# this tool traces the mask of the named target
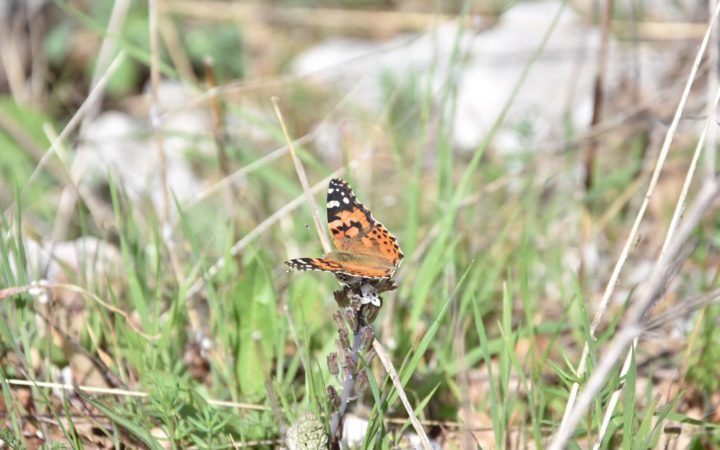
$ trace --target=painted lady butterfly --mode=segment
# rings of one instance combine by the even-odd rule
[[[377,280],[390,279],[404,257],[395,239],[381,223],[375,220],[372,215],[356,198],[348,183],[341,179],[335,178],[330,181],[327,196],[327,217],[333,243],[337,249],[320,258],[300,258],[284,262],[293,269],[302,271],[311,270],[333,272],[342,284],[361,284],[366,279]]]

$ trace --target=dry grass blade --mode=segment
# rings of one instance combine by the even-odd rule
[[[66,236],[72,215],[79,195],[89,208],[100,229],[97,211],[101,209],[90,193],[82,192],[79,183],[83,171],[80,162],[83,158],[79,157],[81,150],[76,153],[69,170],[70,185],[64,187],[58,204],[58,211],[53,231],[53,240],[58,241]],[[115,0],[107,27],[107,31],[99,50],[90,86],[96,87],[105,72],[117,47],[117,38],[121,33],[131,2],[127,0]],[[97,116],[101,109],[102,97],[102,92],[85,113],[80,126],[80,138],[84,136],[90,120]],[[57,138],[53,137],[52,142]]]
[[[302,161],[298,157],[288,131],[278,104],[278,97],[272,97],[272,101],[277,118],[280,124],[297,174],[306,197],[310,205],[317,232],[325,252],[327,253],[332,250],[325,231],[324,223],[321,218],[320,211],[311,192]]]
[[[75,392],[80,391],[90,394],[94,394],[111,395],[129,397],[145,398],[149,396],[148,392],[119,389],[60,383],[29,380],[11,379],[6,379],[2,381],[11,386],[36,387],[38,388],[57,389]],[[207,403],[214,406],[226,407],[240,409],[262,411],[269,410],[265,406],[247,403],[243,403],[226,401],[210,399],[206,399]]]
[[[261,2],[255,3],[230,3],[215,1],[207,1],[200,3],[190,1],[176,0],[171,2],[164,2],[162,7],[170,13],[197,18],[226,21],[230,18],[244,22],[263,22],[278,23],[288,25],[303,25],[313,27],[323,27],[377,30],[381,29],[400,32],[406,32],[410,29],[422,30],[439,21],[447,21],[456,16],[444,15],[435,12],[429,13],[405,11],[364,10],[358,9],[335,9],[314,7],[310,8],[296,7],[290,8],[271,5],[265,5]]]
[[[422,425],[417,418],[401,384],[397,373],[389,356],[380,342],[376,338],[373,342],[373,348],[383,365],[398,393],[398,395],[406,411],[415,431],[420,438],[423,449],[428,450],[432,449],[429,439]]]
[[[118,37],[122,32],[122,28],[128,13],[131,2],[130,0],[114,0],[113,7],[108,23],[106,32],[99,50],[91,82],[91,86],[96,86],[107,68],[112,56],[116,49],[118,41]],[[99,99],[92,104],[89,111],[84,117],[80,128],[82,133],[87,125],[89,120],[96,116],[101,106],[101,101]]]
[[[78,197],[80,197],[89,211],[91,217],[95,225],[98,229],[102,229],[103,224],[113,223],[115,219],[113,211],[100,199],[95,194],[88,186],[81,184],[76,174],[74,162],[68,170],[69,182],[64,188],[60,197],[55,223],[53,228],[52,237],[53,246],[67,236],[67,230],[72,216],[72,212]],[[53,142],[57,138],[57,134],[53,128],[47,123],[44,127],[46,136]],[[67,148],[66,150],[61,142],[57,147],[58,153],[67,154]],[[61,164],[66,168],[62,159]],[[77,154],[74,160],[77,161]]]

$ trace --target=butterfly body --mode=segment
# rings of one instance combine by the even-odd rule
[[[399,266],[403,256],[394,236],[379,222],[375,220],[371,213],[358,201],[347,182],[337,178],[330,181],[327,194],[327,219],[335,249],[321,258],[301,258],[285,261],[294,270],[315,270],[333,272],[343,284],[356,283],[365,279],[389,279]]]

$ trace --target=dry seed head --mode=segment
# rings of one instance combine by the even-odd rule
[[[327,359],[328,369],[330,373],[334,376],[337,376],[339,373],[339,366],[337,357],[337,353],[333,352],[331,352],[330,354],[329,352]]]

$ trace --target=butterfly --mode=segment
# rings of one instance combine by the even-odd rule
[[[293,269],[302,271],[313,270],[333,272],[342,284],[352,284],[369,279],[378,282],[391,277],[401,262],[403,254],[395,238],[380,222],[376,221],[372,215],[357,199],[347,182],[336,177],[329,182],[327,194],[327,219],[335,249],[321,258],[302,258],[294,259],[284,262]]]

